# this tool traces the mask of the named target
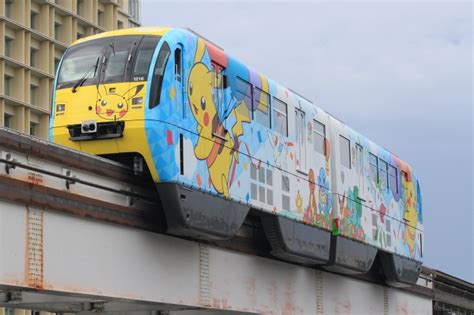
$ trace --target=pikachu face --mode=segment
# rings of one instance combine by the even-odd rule
[[[106,86],[102,86],[101,91],[97,99],[96,106],[96,114],[100,117],[107,120],[114,120],[123,118],[127,114],[129,110],[130,104],[131,99],[137,95],[143,88],[143,84],[135,86],[121,94],[117,94],[111,89],[107,90]]]
[[[212,121],[216,115],[216,110],[212,93],[212,71],[209,71],[207,67],[202,63],[198,63],[193,66],[190,72],[188,83],[188,92],[189,104],[191,111],[199,126],[206,129],[211,127]]]
[[[129,106],[127,101],[125,97],[121,95],[109,94],[104,97],[98,99],[96,106],[96,114],[100,117],[107,120],[112,120],[116,119],[123,118],[128,111]]]

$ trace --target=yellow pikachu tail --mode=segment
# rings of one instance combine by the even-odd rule
[[[233,127],[232,126],[232,131],[234,139],[237,140],[237,138],[243,134],[243,123],[251,123],[250,112],[246,105],[244,101],[240,101],[236,108],[234,108],[234,114],[236,118],[236,121]]]

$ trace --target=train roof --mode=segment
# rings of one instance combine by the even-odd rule
[[[122,29],[110,31],[105,32],[79,39],[71,44],[73,45],[78,44],[92,40],[109,37],[127,35],[151,35],[162,36],[173,28],[167,27],[138,27],[136,28],[132,28]]]
[[[276,82],[267,76],[255,70],[233,56],[224,51],[224,49],[193,30],[189,28],[179,27],[164,27],[152,26],[150,27],[143,27],[129,28],[105,32],[83,38],[76,41],[71,45],[78,44],[92,40],[116,36],[129,35],[150,35],[163,36],[171,30],[178,30],[191,33],[191,34],[200,38],[207,42],[209,48],[218,51],[227,58],[231,58],[246,67],[250,71],[258,73],[264,77],[270,82],[281,89],[286,90],[288,94],[292,95],[301,105],[301,101],[307,104],[306,106],[311,106],[324,113],[330,117],[338,121],[351,131],[353,133],[363,138],[383,152],[384,154],[392,156],[399,161],[404,170],[412,169],[410,165],[402,160],[395,154],[383,146],[379,145],[353,129],[344,122],[325,110],[316,105],[313,101],[305,97],[291,89]]]

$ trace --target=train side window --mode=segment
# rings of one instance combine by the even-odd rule
[[[150,109],[156,107],[160,103],[161,91],[163,80],[163,78],[167,62],[169,58],[170,53],[170,49],[168,43],[164,42],[163,46],[162,46],[158,55],[153,74],[152,83],[150,91],[150,98],[149,107]]]
[[[389,166],[389,186],[393,192],[397,193],[399,192],[398,187],[398,177],[397,170],[394,166],[390,165]]]
[[[287,108],[287,104],[275,97],[273,97],[273,110],[274,122],[273,129],[280,133],[281,134],[287,137],[288,135],[288,121],[287,119],[288,115]]]
[[[313,134],[314,150],[324,155],[326,154],[325,141],[325,125],[320,122],[316,120],[313,120]]]
[[[248,108],[253,108],[252,101],[253,101],[252,92],[252,88],[251,84],[247,81],[237,76],[236,84],[237,86],[237,93],[240,99],[242,99],[246,104]]]
[[[340,161],[342,165],[350,169],[351,167],[350,145],[350,140],[340,135]]]
[[[254,117],[257,122],[270,129],[270,114],[269,110],[270,106],[270,95],[264,91],[257,87],[254,87],[254,91],[253,93],[254,99],[254,103],[256,106],[254,113]]]
[[[389,188],[388,187],[388,163],[381,159],[379,159],[379,181],[382,188],[383,189]]]
[[[419,236],[420,248],[420,256],[423,257],[423,242],[422,235],[420,232]]]
[[[370,173],[369,175],[371,180],[375,183],[379,182],[378,181],[378,157],[371,153],[369,153],[369,159]]]
[[[180,48],[176,48],[174,52],[175,63],[174,68],[176,81],[181,82],[181,75],[182,71],[181,70],[181,63],[182,65],[181,58],[181,50]]]

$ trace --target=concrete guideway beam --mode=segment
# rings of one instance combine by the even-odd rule
[[[431,300],[429,295],[420,291],[410,292],[380,286],[374,283],[358,280],[250,254],[197,242],[156,233],[162,231],[157,213],[160,205],[147,185],[130,170],[119,164],[70,150],[24,135],[0,127],[0,306],[59,312],[72,312],[85,314],[122,312],[139,313],[155,312],[175,314],[205,313],[215,310],[252,313],[319,314],[351,311],[358,313],[431,313]],[[241,229],[236,235],[245,238],[245,229]]]
[[[410,313],[431,313],[431,299],[403,291],[274,260],[231,251],[195,242],[114,224],[90,220],[57,212],[38,209],[0,200],[0,287],[5,301],[5,293],[17,292],[17,305],[57,311],[87,311],[98,308],[104,311],[175,310],[206,308],[256,313],[276,313],[299,314],[330,313],[350,309],[354,312],[382,313],[387,310],[393,314],[405,309]],[[41,219],[31,226],[32,212]]]

